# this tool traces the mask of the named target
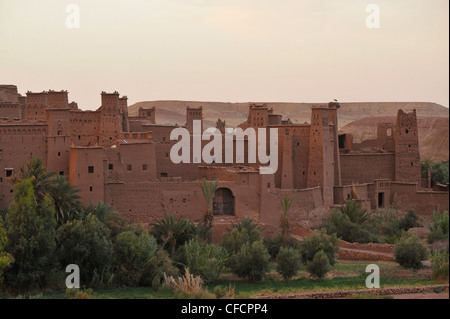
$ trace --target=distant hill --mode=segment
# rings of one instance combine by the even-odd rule
[[[216,122],[218,118],[225,120],[228,126],[236,126],[247,120],[248,109],[249,103],[200,102],[198,101],[148,101],[144,102],[139,102],[129,106],[129,115],[137,115],[139,107],[148,108],[156,106],[156,121],[160,124],[185,124],[186,106],[195,107],[203,106],[203,114],[206,125],[210,125]],[[365,102],[363,103],[341,103],[341,107],[338,111],[339,121],[339,127],[341,128],[354,121],[367,117],[396,116],[398,109],[402,109],[406,112],[416,108],[418,114],[418,118],[429,117],[439,117],[449,118],[449,109],[435,103],[423,102]],[[295,123],[299,123],[310,122],[311,116],[311,108],[315,103],[281,103],[269,102],[265,104],[274,109],[274,113],[283,115],[283,118],[289,118]]]
[[[420,152],[422,158],[429,157],[435,160],[449,160],[449,109],[436,103],[422,102],[370,102],[356,103],[340,103],[341,107],[338,111],[339,129],[343,132],[353,133],[355,143],[365,139],[375,138],[376,132],[376,126],[379,121],[394,122],[398,110],[410,111],[416,109],[418,117]],[[218,118],[226,121],[226,126],[234,127],[247,120],[249,103],[200,102],[196,101],[148,101],[135,103],[129,107],[129,115],[137,115],[139,107],[148,108],[156,106],[156,120],[158,124],[175,124],[184,125],[186,117],[186,106],[195,107],[203,106],[203,113],[205,126],[214,126]],[[267,102],[266,104],[274,109],[274,113],[280,114],[285,118],[290,118],[293,123],[311,122],[311,108],[315,103],[283,103]]]

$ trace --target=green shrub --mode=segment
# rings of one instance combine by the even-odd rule
[[[34,193],[34,189],[31,178],[28,178],[16,183],[15,187],[14,202],[6,217],[6,221],[8,244],[6,247],[6,252],[14,257],[15,261],[9,269],[5,271],[4,275],[6,284],[20,290],[28,289],[34,287],[41,287],[45,285],[51,272],[56,269],[57,261],[55,235],[56,223],[54,207],[50,195],[44,194],[38,206]]]
[[[164,218],[156,219],[154,223],[151,224],[153,228],[152,227],[151,233],[156,239],[159,245],[168,251],[171,256],[175,252],[177,248],[182,246],[193,237],[193,233],[192,229],[194,224],[190,220],[180,216],[176,219],[176,214],[169,214],[164,213]]]
[[[428,257],[428,251],[422,244],[419,240],[416,234],[403,233],[404,234],[399,241],[394,250],[394,256],[397,263],[399,263],[402,267],[407,268],[418,269],[422,268],[422,261]]]
[[[6,235],[6,231],[3,227],[2,219],[0,217],[0,285],[3,281],[3,272],[10,267],[10,265],[14,262],[14,258],[11,255],[4,251],[4,249],[7,245],[8,244],[8,240]]]
[[[232,266],[232,271],[237,275],[242,278],[246,278],[250,281],[261,281],[269,269],[270,256],[261,239],[252,243],[248,242],[243,245],[236,255]]]
[[[115,271],[116,279],[118,283],[124,285],[137,286],[142,280],[144,276],[148,275],[149,267],[149,263],[156,253],[158,247],[155,239],[148,234],[147,230],[140,226],[121,232],[117,237],[114,247]]]
[[[190,273],[196,276],[200,276],[205,284],[210,284],[218,280],[219,277],[224,268],[227,261],[228,255],[227,251],[222,247],[212,244],[201,244],[196,240],[191,240],[185,244],[186,265],[189,269]]]
[[[261,229],[258,225],[258,223],[254,222],[254,220],[250,218],[242,218],[236,223],[232,223],[232,228],[226,230],[231,231],[236,228],[239,232],[242,232],[242,230],[245,230],[249,237],[249,241],[252,243],[261,239]]]
[[[369,214],[367,210],[362,208],[360,204],[355,201],[350,200],[348,201],[347,201],[345,205],[341,205],[339,209],[339,210],[343,215],[347,216],[350,221],[351,222],[360,225],[364,224],[367,220],[369,216]]]
[[[432,278],[435,280],[447,280],[449,276],[449,255],[448,251],[444,248],[442,249],[438,249],[433,251],[431,258],[432,270]]]
[[[156,252],[155,256],[150,259],[148,268],[145,273],[141,280],[141,286],[150,286],[155,287],[158,280],[161,284],[164,277],[164,273],[169,276],[177,276],[180,272],[178,268],[174,266],[171,258],[166,250],[159,248]]]
[[[313,259],[309,262],[306,265],[307,270],[311,273],[310,274],[320,279],[324,278],[326,275],[331,269],[329,260],[326,253],[322,250],[320,250],[315,254]]]
[[[419,217],[417,214],[414,210],[410,209],[406,215],[399,221],[399,228],[405,231],[407,231],[411,228],[418,227],[420,227],[419,221]]]
[[[283,245],[283,241],[281,235],[276,235],[278,236],[264,238],[264,244],[266,247],[270,255],[272,260],[275,260],[280,250]],[[294,238],[290,237],[289,240],[289,246],[287,247],[294,248],[298,248],[298,243]]]
[[[319,251],[323,251],[326,255],[328,259],[331,266],[335,264],[337,258],[337,254],[339,250],[338,241],[336,235],[327,236],[324,231],[316,231],[308,237],[304,238],[300,245],[300,253],[302,262],[306,265],[313,260],[315,256]]]
[[[432,219],[430,224],[428,226],[430,232],[427,239],[428,243],[433,243],[437,241],[449,241],[449,212],[442,212],[442,214],[435,210],[432,215]]]
[[[110,232],[99,220],[96,216],[89,214],[84,220],[74,220],[63,225],[58,229],[57,238],[59,250],[60,261],[62,265],[75,264],[79,266],[80,270],[80,279],[82,284],[96,286],[110,282],[113,256],[113,247],[110,238]]]
[[[282,276],[285,281],[287,281],[296,275],[300,269],[301,265],[300,258],[298,251],[292,248],[288,248],[282,247],[279,252],[277,259],[277,266],[276,271]]]
[[[327,222],[326,227],[328,234],[336,234],[340,238],[346,241],[351,242],[365,243],[372,242],[379,242],[378,236],[370,227],[352,222],[349,217],[338,210],[333,210],[329,217]]]

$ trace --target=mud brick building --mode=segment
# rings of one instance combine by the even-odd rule
[[[82,111],[75,102],[69,103],[67,91],[26,92],[26,96],[21,96],[14,85],[0,85],[0,199],[0,208],[8,207],[12,198],[13,188],[9,180],[35,156],[41,157],[49,170],[68,177],[72,183],[80,188],[83,204],[100,201],[113,205],[122,214],[131,220],[147,222],[166,212],[175,212],[196,220],[200,219],[207,207],[197,180],[204,178],[211,180],[219,179],[219,185],[214,198],[214,213],[218,215],[251,216],[263,222],[278,225],[281,208],[278,199],[285,194],[295,195],[290,217],[305,226],[317,227],[321,225],[330,207],[354,198],[370,210],[393,205],[401,209],[414,208],[420,215],[429,215],[435,209],[448,210],[449,191],[431,191],[421,187],[419,146],[416,112],[406,113],[399,109],[396,123],[379,123],[376,139],[353,144],[351,134],[338,134],[338,119],[339,105],[335,103],[319,104],[312,108],[310,124],[294,124],[263,104],[249,104],[248,120],[239,128],[278,128],[278,169],[275,174],[265,175],[258,172],[259,163],[248,163],[248,140],[244,141],[244,163],[227,164],[219,160],[211,164],[201,163],[174,164],[169,157],[172,146],[177,142],[170,139],[171,131],[179,126],[158,124],[157,108],[140,109],[137,117],[128,116],[127,96],[120,96],[118,92],[101,92],[101,106],[95,111]],[[203,109],[187,107],[185,128],[192,134],[194,121],[203,121]]]

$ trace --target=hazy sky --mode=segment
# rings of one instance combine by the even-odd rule
[[[0,84],[16,84],[20,92],[68,89],[70,101],[75,100],[82,109],[96,109],[100,104],[100,91],[118,91],[129,98],[129,105],[139,101],[160,99],[240,102],[257,101],[327,102],[335,98],[341,101],[412,101],[435,102],[449,107],[449,0],[176,0],[68,0],[0,0]],[[70,4],[78,4],[80,11],[80,29],[66,28],[66,7]],[[366,28],[367,4],[377,4],[380,9],[380,29]]]

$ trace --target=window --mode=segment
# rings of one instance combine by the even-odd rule
[[[88,166],[88,172],[89,174],[93,174],[94,172],[94,166]]]
[[[61,176],[65,175],[64,174],[64,171],[60,171],[59,174]]]
[[[94,191],[93,190],[93,187],[91,185],[90,187],[90,192]]]
[[[143,164],[143,169],[145,172],[148,168],[148,165],[147,164]]]
[[[58,157],[62,156],[61,155],[60,151],[59,153],[58,151]]]
[[[109,170],[113,170],[113,164],[109,164],[108,167]]]
[[[11,169],[5,169],[6,177],[11,177],[12,175],[13,170]]]
[[[2,158],[3,152],[4,151],[0,150],[0,161]]]
[[[168,174],[166,173],[161,173],[161,177],[168,177]]]
[[[131,164],[127,164],[127,170],[130,171],[132,170],[132,165]]]
[[[62,134],[62,133],[59,129],[57,133],[58,136]]]

